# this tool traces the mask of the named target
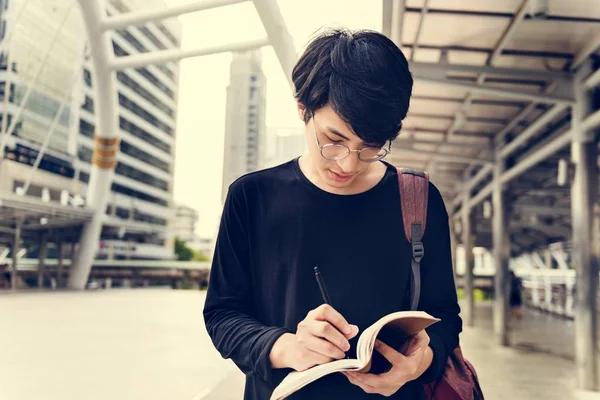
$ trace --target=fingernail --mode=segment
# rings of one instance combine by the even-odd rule
[[[344,333],[346,334],[350,334],[352,331],[352,329],[350,325],[349,325],[344,329]]]

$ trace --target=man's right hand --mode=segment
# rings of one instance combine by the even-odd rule
[[[273,368],[291,368],[298,371],[303,371],[313,366],[323,364],[336,359],[341,359],[345,357],[345,352],[351,348],[348,340],[358,335],[358,327],[348,323],[342,315],[329,305],[324,304],[306,314],[306,318],[299,323],[296,334],[284,334],[274,344],[270,354],[270,360]]]

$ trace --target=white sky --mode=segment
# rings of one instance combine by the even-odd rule
[[[229,66],[231,55],[226,53],[212,56],[183,60],[180,67],[180,76],[178,118],[176,145],[174,196],[176,202],[185,204],[198,210],[200,218],[196,232],[201,236],[211,237],[215,234],[221,209],[221,198],[226,90],[229,80]],[[381,0],[277,0],[279,6],[299,52],[314,32],[325,26],[343,26],[353,29],[381,29]],[[199,48],[265,37],[266,33],[251,1],[240,4],[196,13],[180,17],[183,25],[182,47],[186,49]],[[266,118],[267,126],[294,126],[300,123],[297,115],[292,93],[272,48],[263,48],[263,70],[267,79],[267,103]],[[165,0],[168,5],[188,4],[190,0]]]

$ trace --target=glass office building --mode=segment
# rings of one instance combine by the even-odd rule
[[[91,162],[94,145],[95,113],[94,106],[94,74],[85,41],[86,33],[77,3],[57,0],[1,0],[2,67],[0,71],[2,111],[2,123],[9,127],[17,114],[19,105],[31,86],[26,107],[16,121],[14,132],[9,139],[4,161],[0,167],[0,190],[18,191],[28,176],[28,172],[51,128],[57,111],[63,109],[50,139],[48,149],[28,191],[28,196],[39,196],[42,191],[49,192],[50,201],[64,201],[66,191],[72,199],[84,199],[91,171]],[[177,62],[118,71],[116,101],[119,107],[120,149],[99,250],[98,258],[131,259],[139,258],[168,259],[173,258],[173,238],[169,228],[174,216],[172,197],[179,67]],[[114,31],[112,45],[116,57],[180,48],[181,26],[177,18]],[[107,15],[113,15],[150,7],[165,6],[164,1],[108,0]]]
[[[222,201],[226,198],[229,187],[233,182],[244,174],[258,170],[265,166],[266,136],[266,78],[262,70],[262,59],[260,50],[234,52],[230,68],[230,81],[227,88],[225,134],[224,145],[224,159],[222,193]]]

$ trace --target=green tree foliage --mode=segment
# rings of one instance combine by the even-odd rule
[[[194,252],[193,261],[201,261],[206,262],[210,261],[210,257],[199,251],[196,251]]]
[[[182,261],[191,261],[194,257],[194,251],[190,248],[182,241],[177,237],[175,239],[175,253],[177,257],[177,260]]]

